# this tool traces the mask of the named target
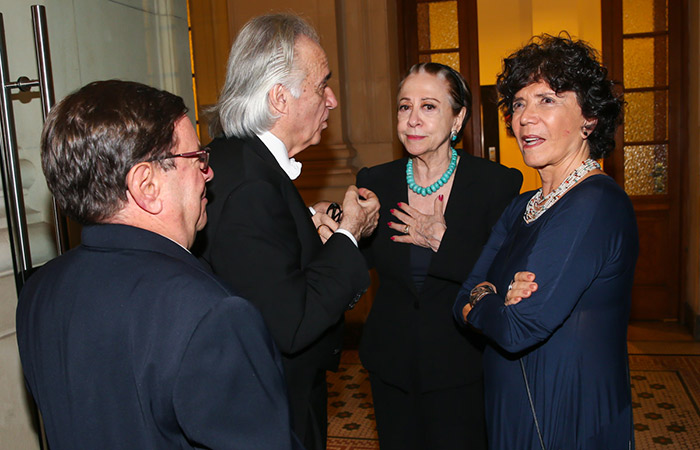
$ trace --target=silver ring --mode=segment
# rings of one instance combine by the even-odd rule
[[[404,234],[408,234],[409,232],[409,230],[410,226],[408,225],[406,225],[404,230]]]

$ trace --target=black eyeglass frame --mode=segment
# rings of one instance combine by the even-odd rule
[[[205,173],[209,170],[209,162],[210,148],[204,147],[197,151],[189,152],[178,154],[172,154],[165,156],[154,158],[147,160],[147,162],[152,162],[175,158],[177,157],[192,158],[196,157],[202,165],[200,168],[201,171]]]
[[[342,219],[342,209],[341,207],[338,203],[334,202],[332,203],[331,203],[327,209],[326,214],[330,216],[334,221],[339,223]]]

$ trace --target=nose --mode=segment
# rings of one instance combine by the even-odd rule
[[[528,104],[522,106],[517,117],[518,120],[521,125],[524,125],[529,123],[533,123],[537,121],[537,116],[536,111],[534,107]]]
[[[418,126],[421,122],[419,112],[417,108],[411,108],[408,118],[408,125],[412,127]]]
[[[334,109],[338,106],[338,102],[332,89],[328,86],[327,86],[325,90],[326,102],[326,107],[330,110]]]

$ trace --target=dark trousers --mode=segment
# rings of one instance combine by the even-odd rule
[[[463,386],[427,392],[408,392],[386,383],[375,375],[370,374],[370,379],[381,450],[487,450],[484,412],[483,385],[482,381]]]
[[[311,382],[310,389],[296,390],[289,388],[289,395],[292,414],[292,422],[294,431],[303,443],[306,450],[325,450],[326,446],[328,421],[327,416],[327,383],[325,370],[318,370],[312,378],[308,378],[308,373],[291,371],[287,373],[289,383],[290,374],[293,381],[292,385],[302,385]],[[295,380],[295,373],[299,375]]]

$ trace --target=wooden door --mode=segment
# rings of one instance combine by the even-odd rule
[[[640,235],[640,253],[636,269],[632,303],[632,320],[678,320],[680,316],[680,258],[681,232],[680,209],[681,181],[685,167],[683,163],[687,140],[681,122],[687,109],[683,95],[683,64],[687,47],[683,31],[686,2],[669,0],[617,0],[602,2],[603,57],[613,79],[620,81],[626,103],[624,122],[617,136],[618,149],[605,162],[605,171],[612,175],[625,189],[634,204]]]

